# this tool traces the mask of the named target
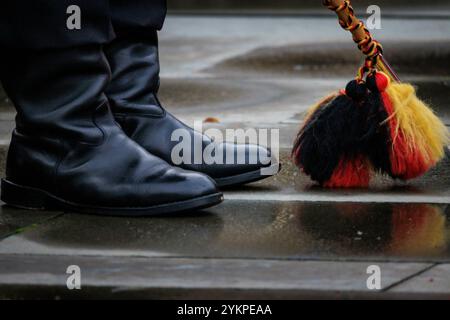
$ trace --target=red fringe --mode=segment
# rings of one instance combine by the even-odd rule
[[[396,136],[397,119],[393,116],[394,112],[393,106],[391,100],[386,92],[381,92],[382,101],[389,117],[389,124],[392,146],[390,153],[391,168],[393,175],[401,179],[406,180],[415,178],[423,174],[428,171],[432,164],[427,164],[422,154],[418,150],[417,148],[408,146],[401,128]]]
[[[364,156],[360,155],[353,159],[341,159],[339,164],[333,173],[332,177],[324,185],[324,187],[333,188],[339,187],[342,188],[347,188],[368,187],[370,180],[370,169],[367,161]]]

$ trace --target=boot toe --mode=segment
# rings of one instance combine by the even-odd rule
[[[213,164],[204,166],[203,172],[207,174],[213,178],[219,187],[245,184],[267,178],[277,173],[280,168],[278,162],[278,160],[273,158],[270,150],[262,146],[251,144],[239,144],[223,143],[224,159],[232,158],[233,162],[225,161],[221,164]],[[229,156],[230,151],[233,157]],[[228,157],[226,156],[228,152]]]
[[[184,177],[185,181],[180,187],[180,194],[183,194],[187,197],[193,198],[198,197],[210,195],[220,193],[218,189],[217,185],[214,180],[207,175],[197,172],[179,169],[178,175]]]
[[[219,170],[218,176],[228,176],[241,174],[260,170],[262,168],[270,166],[272,163],[271,154],[270,150],[262,146],[253,144],[230,144],[228,142],[224,148],[226,153],[232,152],[234,161],[233,163],[227,163],[223,166],[223,170]]]
[[[185,170],[177,167],[172,167],[165,171],[156,181],[154,177],[149,177],[148,182],[148,187],[149,199],[158,199],[158,201],[167,202],[171,202],[184,201],[192,199],[220,193],[214,180],[204,174],[192,171]]]

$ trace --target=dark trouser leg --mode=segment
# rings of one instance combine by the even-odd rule
[[[50,48],[61,48],[92,44],[103,44],[108,42],[113,39],[114,35],[111,24],[109,4],[109,0],[8,0],[6,1],[0,1],[0,47],[13,48],[45,49]],[[67,27],[67,19],[72,15],[67,13],[67,8],[72,5],[77,5],[81,11],[81,29],[77,30],[69,30]]]
[[[113,108],[117,105],[115,102],[116,98],[121,101],[129,101],[134,104],[138,103],[149,108],[153,108],[158,115],[162,110],[157,106],[156,92],[159,86],[159,67],[157,30],[162,28],[166,15],[167,9],[166,0],[132,0],[125,2],[121,0],[110,0],[111,19],[114,30],[117,37],[104,48],[112,70],[112,80],[107,90],[108,97],[112,103]],[[140,65],[140,68],[127,69],[131,65]],[[132,77],[133,81],[125,80]]]
[[[167,9],[166,0],[110,0],[111,14],[112,23],[115,31],[117,34],[128,33],[147,33],[152,30],[159,30],[162,28],[165,18]]]

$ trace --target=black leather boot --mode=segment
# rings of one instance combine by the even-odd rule
[[[272,169],[265,172],[277,173],[279,166],[270,159],[270,153],[267,149],[257,145],[224,143],[213,145],[213,141],[207,136],[195,131],[177,119],[162,107],[157,97],[157,93],[159,85],[159,64],[157,31],[144,35],[121,35],[104,49],[112,70],[112,80],[105,92],[109,99],[115,118],[121,126],[126,134],[148,151],[170,163],[186,169],[205,173],[214,179],[219,186],[227,186],[248,183],[268,177],[267,173],[261,172],[261,168]],[[194,151],[191,152],[191,157],[187,157],[189,161],[177,162],[171,159],[172,150],[179,141],[171,141],[171,134],[178,129],[185,129],[191,137],[190,141],[200,141],[202,152],[207,147],[216,147],[223,155],[222,160],[212,164],[207,164],[203,161],[194,162]],[[225,158],[227,154],[234,161],[228,164]],[[237,163],[238,156],[246,160]]]
[[[1,74],[4,87],[17,109],[16,128],[13,133],[7,159],[6,178],[2,180],[1,199],[9,205],[34,209],[60,209],[86,213],[120,215],[145,215],[169,213],[212,206],[222,201],[222,196],[209,176],[173,167],[159,158],[148,153],[125,135],[115,121],[110,111],[107,99],[103,92],[110,78],[110,70],[100,45],[89,45],[72,48],[37,51],[26,50],[9,52],[2,57],[3,66]]]

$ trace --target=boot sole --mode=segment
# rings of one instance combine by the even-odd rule
[[[204,209],[218,204],[223,201],[223,197],[222,193],[217,193],[186,200],[147,207],[122,207],[120,208],[87,206],[67,201],[42,190],[34,188],[18,185],[2,178],[1,183],[1,200],[10,206],[30,210],[39,210],[64,211],[91,214],[99,215],[122,216],[148,216],[168,214]]]
[[[215,181],[218,187],[227,187],[247,184],[268,178],[273,175],[261,175],[261,169],[258,170],[232,176],[220,178],[214,178]],[[281,171],[281,164],[274,164],[266,169],[279,167],[277,171],[274,175],[276,174]]]

